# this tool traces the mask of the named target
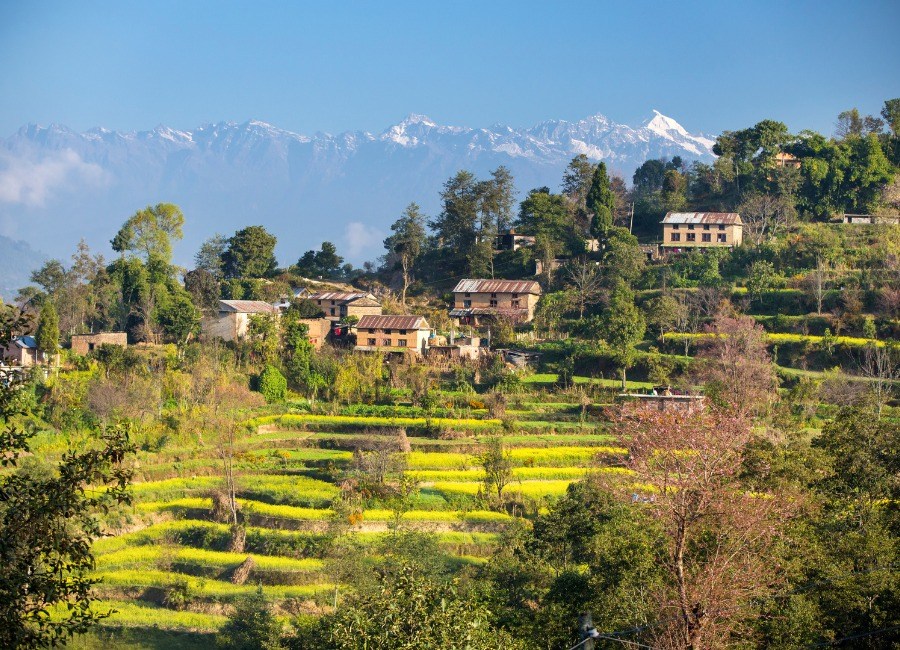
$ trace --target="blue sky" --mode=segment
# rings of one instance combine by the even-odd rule
[[[496,123],[526,126],[551,118],[577,119],[600,111],[614,120],[634,125],[649,117],[654,108],[678,119],[688,130],[711,133],[748,126],[763,118],[781,119],[793,130],[809,128],[831,133],[837,112],[853,106],[876,114],[885,98],[900,96],[900,1],[879,2],[575,2],[251,2],[161,1],[23,2],[0,0],[0,138],[27,123],[62,123],[80,131],[97,125],[120,130],[144,130],[162,123],[185,130],[210,121],[260,119],[299,133],[361,129],[378,132],[411,112],[423,113],[442,123],[484,126]]]

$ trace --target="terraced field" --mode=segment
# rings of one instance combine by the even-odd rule
[[[140,452],[133,489],[134,504],[123,516],[118,533],[95,543],[96,576],[103,579],[97,591],[117,612],[102,623],[108,631],[95,633],[95,639],[114,633],[142,647],[130,631],[150,629],[154,635],[171,634],[171,647],[200,642],[224,623],[229,603],[261,586],[280,616],[315,615],[330,607],[347,589],[339,562],[333,560],[335,548],[375,548],[398,528],[433,532],[440,547],[462,565],[481,562],[493,552],[499,535],[518,516],[532,516],[565,491],[570,483],[597,469],[598,459],[612,460],[625,453],[596,421],[583,424],[580,406],[563,402],[517,404],[512,427],[475,410],[470,417],[433,419],[371,415],[311,415],[300,412],[255,418],[233,449],[237,501],[246,536],[242,552],[231,552],[232,529],[216,517],[213,492],[224,487],[221,451],[213,446],[164,447],[155,453]],[[386,436],[385,428],[406,430],[405,475],[415,486],[401,506],[384,497],[357,495],[348,503],[347,482],[364,480],[353,451]],[[504,492],[514,506],[490,511],[478,497],[485,476],[478,457],[486,437],[500,436],[514,469]],[[393,468],[386,477],[388,485],[397,481],[398,472]],[[599,471],[624,474],[626,470],[613,467]],[[440,434],[424,432],[426,423]]]

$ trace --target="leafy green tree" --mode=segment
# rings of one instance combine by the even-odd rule
[[[114,250],[123,254],[128,251],[140,254],[146,263],[154,256],[169,264],[172,253],[172,239],[181,240],[184,221],[184,216],[179,207],[168,203],[160,203],[155,206],[150,206],[137,212],[127,220],[111,243]]]
[[[284,401],[287,391],[287,381],[283,374],[275,367],[267,364],[258,378],[258,385],[259,391],[266,399],[267,403],[276,403]]]
[[[84,450],[66,452],[58,464],[40,469],[28,469],[21,461],[30,454],[28,441],[34,433],[33,424],[24,424],[25,406],[19,384],[0,382],[0,462],[6,470],[0,478],[0,645],[4,648],[40,648],[59,644],[67,638],[84,631],[110,613],[90,607],[95,599],[91,588],[98,580],[89,576],[95,565],[90,543],[102,534],[98,514],[115,505],[129,502],[127,488],[131,473],[122,464],[132,450],[128,430],[122,426],[109,429]],[[28,323],[18,315],[7,311],[0,316],[0,341],[7,342]]]
[[[200,320],[200,312],[195,306],[189,294],[185,292],[176,292],[158,307],[156,313],[157,319],[164,333],[175,343],[181,346],[187,343],[191,335],[199,332]]]
[[[763,260],[759,260],[752,263],[748,270],[747,285],[747,290],[751,300],[758,302],[762,300],[764,295],[776,288],[779,278],[773,266],[770,262]]]
[[[581,235],[586,236],[590,231],[591,219],[586,202],[595,170],[594,166],[584,154],[579,154],[571,160],[564,172],[561,188],[563,194],[568,200],[574,222],[578,227]]]
[[[32,272],[30,276],[30,280],[38,285],[49,295],[53,296],[65,287],[67,280],[67,273],[65,268],[59,260],[53,259],[44,263],[42,267]]]
[[[613,226],[616,207],[615,196],[612,190],[605,162],[600,162],[595,169],[590,188],[586,197],[586,208],[594,216],[591,225],[591,231],[595,236],[603,238],[609,229]]]
[[[36,336],[38,349],[46,355],[48,366],[53,358],[57,353],[59,348],[59,321],[57,313],[53,303],[49,301],[45,301],[41,307]]]
[[[208,273],[217,280],[222,280],[223,256],[228,246],[228,239],[222,235],[217,233],[205,241],[203,243],[195,256],[195,268],[204,271]]]
[[[601,331],[604,338],[613,350],[616,361],[621,370],[622,384],[623,391],[627,388],[626,375],[627,369],[634,363],[635,353],[634,346],[642,340],[646,329],[646,323],[643,315],[634,303],[634,294],[625,284],[620,282],[612,292],[609,304],[601,319]]]
[[[254,314],[249,317],[247,334],[252,352],[257,359],[267,364],[274,363],[277,358],[281,344],[279,320],[276,314]]]
[[[402,215],[391,227],[393,234],[384,240],[384,244],[388,254],[388,263],[394,262],[401,269],[403,282],[401,294],[401,303],[405,308],[407,291],[411,281],[411,272],[425,245],[426,239],[424,224],[424,218],[417,203],[410,203]]]
[[[576,254],[583,251],[583,241],[576,237],[572,224],[572,217],[567,206],[565,197],[559,194],[551,194],[547,187],[532,190],[521,204],[517,224],[523,232],[544,239],[551,250],[548,254],[551,259],[563,253]]]
[[[637,281],[643,272],[646,265],[646,255],[641,251],[638,239],[625,228],[615,226],[609,229],[607,236],[606,246],[603,252],[603,265],[605,269],[605,285],[610,288],[620,281],[630,285]]]
[[[221,292],[220,283],[212,273],[203,268],[197,268],[184,274],[184,286],[186,291],[190,294],[193,301],[201,310],[208,312],[216,310]]]
[[[223,273],[225,278],[264,278],[272,275],[278,266],[273,252],[278,239],[262,226],[249,226],[238,231],[228,240],[228,244],[221,257]]]
[[[661,199],[663,207],[666,211],[678,211],[684,208],[687,203],[687,180],[685,176],[678,171],[669,169],[665,173],[661,195]]]
[[[337,250],[334,244],[326,241],[322,243],[320,251],[309,250],[302,255],[295,266],[295,271],[299,274],[308,277],[320,277],[331,278],[339,276],[342,272],[341,265],[344,259],[337,255]]]
[[[479,195],[482,218],[481,230],[484,236],[488,237],[509,228],[512,222],[515,203],[515,192],[514,179],[509,169],[502,165],[491,172],[491,179],[478,184],[477,191]]]
[[[900,98],[895,98],[893,99],[885,100],[884,105],[881,111],[881,115],[892,132],[896,136],[900,136]]]
[[[873,133],[869,133],[866,137],[854,140],[851,144],[850,166],[847,178],[846,203],[854,212],[867,213],[874,213],[880,205],[883,187],[895,176],[890,163],[884,154],[877,136]]]
[[[418,566],[405,563],[393,570],[380,572],[375,585],[347,598],[334,613],[323,616],[307,638],[298,640],[298,647],[313,647],[330,650],[492,650],[500,647],[514,650],[523,646],[506,632],[491,626],[491,614],[478,600],[460,592],[456,583],[424,573]]]
[[[216,638],[216,646],[224,650],[275,650],[281,647],[281,626],[271,611],[271,606],[265,598],[261,584],[253,594],[239,599],[236,603],[234,611],[220,630]]]
[[[498,501],[502,500],[504,487],[512,480],[512,472],[513,462],[500,437],[490,437],[485,441],[483,451],[478,457],[478,461],[484,472],[484,485],[486,494],[496,493],[496,497]]]

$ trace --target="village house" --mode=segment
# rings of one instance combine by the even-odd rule
[[[327,340],[332,326],[332,321],[326,318],[304,318],[299,320],[300,323],[307,325],[308,329],[308,338],[310,342],[316,350],[320,349]]]
[[[428,347],[431,330],[430,326],[423,316],[411,315],[364,315],[356,325],[357,344],[354,349],[364,351],[382,351],[402,352],[407,351],[419,354],[424,354]]]
[[[319,292],[310,295],[308,298],[316,303],[329,319],[342,321],[352,316],[360,318],[366,315],[381,315],[382,307],[372,294],[364,293],[336,292]]]
[[[71,339],[71,350],[75,353],[81,355],[86,355],[105,344],[123,347],[127,347],[127,334],[124,332],[102,332],[98,333],[73,335]]]
[[[537,239],[533,236],[517,233],[513,228],[497,235],[495,241],[495,250],[500,251],[515,251],[524,246],[534,246]]]
[[[15,336],[7,345],[0,345],[0,359],[6,364],[11,366],[28,367],[37,365],[43,361],[43,354],[38,351],[36,339],[32,336]]]
[[[280,311],[270,303],[254,300],[219,300],[217,314],[210,317],[204,318],[201,324],[202,333],[209,338],[219,338],[226,341],[233,341],[244,338],[247,334],[251,315],[263,314],[280,315]]]
[[[453,290],[454,296],[454,303],[449,315],[463,324],[478,325],[481,320],[497,316],[506,316],[517,322],[527,322],[533,319],[535,307],[541,295],[541,288],[537,281],[479,279],[464,279],[459,282]]]
[[[693,248],[734,247],[741,244],[743,235],[743,223],[738,213],[693,212],[687,213],[668,212],[662,222],[663,228],[663,240],[661,246],[670,252]]]

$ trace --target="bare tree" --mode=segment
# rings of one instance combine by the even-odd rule
[[[676,312],[675,327],[675,331],[682,335],[682,339],[684,348],[684,355],[688,357],[694,335],[700,330],[701,322],[701,316],[699,306],[696,300],[689,294],[678,294],[678,300],[679,306]]]
[[[740,414],[747,415],[769,403],[777,395],[776,382],[772,361],[768,351],[765,331],[752,317],[720,315],[706,330],[711,336],[705,340],[699,356],[705,360],[699,370],[699,380],[706,385],[707,391],[721,402]]]
[[[791,202],[785,197],[766,194],[754,194],[745,199],[738,208],[744,226],[743,230],[746,236],[757,246],[779,233],[792,223],[796,216],[796,212]]]
[[[621,440],[629,441],[629,467],[634,473],[635,485],[647,485],[646,494],[632,493],[630,501],[662,525],[668,544],[663,562],[669,577],[654,595],[658,603],[660,624],[651,632],[653,648],[703,648],[726,647],[745,634],[752,620],[751,603],[770,594],[786,578],[769,556],[784,521],[791,515],[785,499],[750,491],[739,478],[745,447],[751,436],[751,422],[734,412],[700,408],[689,412],[656,409],[642,406],[621,409],[613,418]],[[635,488],[618,488],[619,494]]]
[[[891,399],[894,391],[894,382],[900,378],[900,367],[897,363],[893,352],[887,345],[881,346],[870,344],[865,347],[860,365],[860,369],[863,375],[870,379],[871,394],[876,406],[877,417],[881,418],[884,405]]]
[[[809,291],[812,295],[816,303],[816,310],[817,315],[821,315],[823,310],[823,303],[826,290],[827,276],[827,270],[821,257],[817,257],[817,263],[816,268],[809,273],[805,279]]]
[[[601,294],[602,290],[602,274],[597,264],[585,258],[579,258],[567,264],[565,270],[567,281],[573,287],[579,307],[579,318],[583,318],[586,306],[594,303]]]

